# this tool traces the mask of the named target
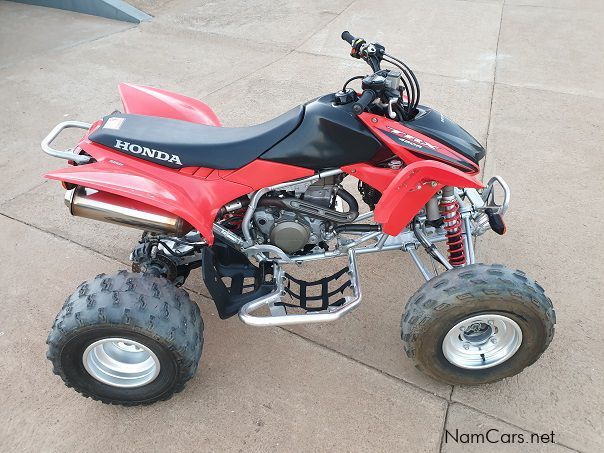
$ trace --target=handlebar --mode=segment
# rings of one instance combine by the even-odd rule
[[[345,31],[341,34],[341,38],[352,46],[353,42],[357,39],[347,31]]]
[[[342,39],[350,44],[352,48],[350,55],[355,58],[362,59],[367,62],[374,72],[377,72],[380,68],[380,63],[385,51],[384,47],[378,43],[368,43],[362,38],[355,38],[349,31],[344,31],[341,35]]]
[[[374,90],[368,89],[369,90],[364,90],[361,96],[358,101],[354,103],[352,107],[352,111],[355,115],[359,115],[364,112],[367,107],[377,98],[378,94]]]
[[[373,71],[373,75],[364,77],[362,86],[364,90],[360,98],[352,106],[352,113],[359,116],[378,96],[388,107],[388,117],[393,118],[399,117],[405,121],[414,118],[417,113],[417,106],[419,101],[420,91],[419,84],[411,69],[402,61],[386,53],[385,47],[377,42],[368,42],[362,38],[357,38],[348,31],[342,31],[341,39],[350,44],[351,48],[350,54],[353,58],[361,59],[367,63]],[[381,64],[382,60],[396,67],[399,71],[387,70],[381,70]],[[344,90],[348,82],[362,77],[355,77],[346,82]]]

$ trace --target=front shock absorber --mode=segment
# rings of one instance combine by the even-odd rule
[[[442,196],[440,204],[440,210],[444,222],[443,226],[446,235],[449,254],[448,257],[449,263],[453,266],[461,266],[466,264],[466,255],[462,227],[462,220],[459,211],[459,204],[455,196],[454,187],[450,186],[445,186],[442,190]]]

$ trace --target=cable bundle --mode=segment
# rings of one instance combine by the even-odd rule
[[[401,72],[401,81],[403,87],[401,91],[401,98],[397,104],[393,107],[396,112],[403,121],[408,121],[414,118],[417,112],[417,108],[420,98],[420,88],[418,80],[412,70],[403,62],[390,54],[384,53],[383,60],[397,67]]]

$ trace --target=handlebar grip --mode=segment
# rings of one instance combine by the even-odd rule
[[[364,112],[364,111],[368,106],[370,104],[377,98],[377,93],[373,90],[368,89],[364,91],[358,101],[354,103],[352,107],[352,111],[355,115],[359,115]]]
[[[355,40],[356,38],[347,31],[345,31],[341,34],[341,38],[347,42],[352,46],[352,44]]]

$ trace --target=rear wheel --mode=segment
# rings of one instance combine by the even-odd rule
[[[407,354],[421,371],[436,379],[449,384],[480,384],[492,382],[517,374],[536,361],[549,345],[554,335],[555,314],[551,301],[546,297],[542,288],[522,272],[510,270],[500,265],[473,264],[448,271],[426,282],[408,302],[401,323],[401,334]]]
[[[49,346],[47,357],[53,364],[54,372],[60,376],[66,384],[86,396],[106,403],[128,405],[149,404],[158,400],[165,400],[184,388],[185,382],[192,378],[197,368],[203,345],[203,324],[198,307],[190,299],[185,291],[174,286],[168,280],[148,275],[122,271],[115,276],[100,275],[82,284],[66,302],[56,319],[47,341]]]

